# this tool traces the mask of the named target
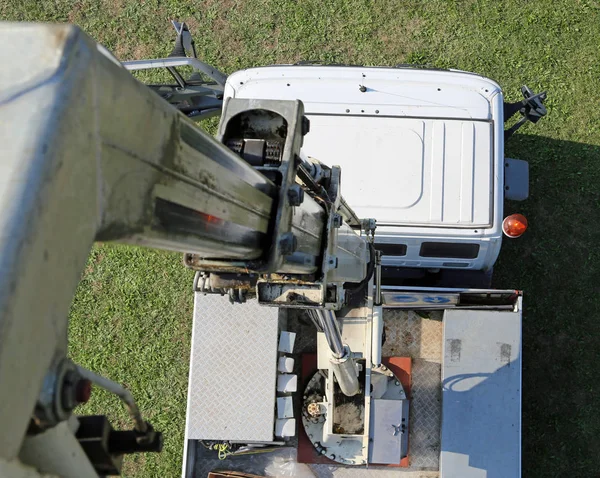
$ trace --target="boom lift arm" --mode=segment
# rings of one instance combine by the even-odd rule
[[[136,80],[110,54],[74,26],[4,24],[0,26],[0,54],[7,66],[0,76],[0,140],[4,148],[0,181],[0,395],[0,469],[22,469],[20,462],[35,466],[39,471],[69,476],[94,476],[73,436],[72,408],[85,399],[85,385],[89,379],[122,396],[137,424],[130,437],[124,438],[112,454],[161,448],[160,436],[142,418],[131,397],[117,385],[80,368],[66,359],[68,310],[93,241],[116,241],[184,252],[185,263],[198,271],[197,282],[206,292],[227,293],[233,301],[243,301],[254,294],[265,305],[337,310],[369,281],[374,259],[371,241],[375,221],[359,221],[340,196],[340,170],[300,156],[301,142],[310,129],[301,102],[232,100],[226,105],[217,141],[199,129],[180,112]],[[335,315],[320,313],[323,327],[336,335]],[[39,453],[51,444],[54,458],[51,463]]]

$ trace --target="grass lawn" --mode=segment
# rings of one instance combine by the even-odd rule
[[[307,60],[370,65],[390,65],[413,62],[473,71],[498,80],[509,99],[518,99],[520,85],[549,90],[548,117],[536,127],[526,126],[507,144],[507,156],[529,160],[531,167],[531,197],[525,204],[508,204],[509,212],[523,211],[530,220],[530,229],[523,238],[505,243],[496,272],[496,286],[521,288],[525,291],[523,405],[523,475],[527,477],[600,476],[600,386],[597,381],[600,364],[600,106],[600,3],[596,0],[424,1],[418,2],[282,0],[240,1],[233,0],[57,1],[49,2],[0,0],[1,20],[74,22],[110,49],[122,60],[166,56],[172,47],[173,31],[167,20],[174,17],[188,22],[193,32],[199,57],[228,73],[251,66]],[[129,386],[145,414],[166,437],[165,452],[126,459],[127,476],[175,476],[180,474],[192,312],[191,273],[182,267],[180,255],[101,244],[93,250],[71,311],[71,356],[80,363]],[[108,412],[118,426],[129,426],[125,413],[114,398],[97,391],[86,412]]]

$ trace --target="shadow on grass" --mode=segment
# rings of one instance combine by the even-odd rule
[[[516,135],[506,144],[506,156],[527,160],[530,164],[530,198],[522,203],[507,203],[505,213],[523,212],[529,220],[529,229],[523,237],[516,240],[505,240],[495,272],[494,287],[524,289],[523,350],[523,476],[598,476],[600,449],[600,385],[597,378],[600,360],[600,147],[530,135]]]

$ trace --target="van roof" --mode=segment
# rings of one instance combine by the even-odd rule
[[[499,86],[489,79],[465,72],[396,68],[376,68],[324,66],[291,66],[287,65],[256,68],[236,72],[228,78],[225,96],[271,99],[300,99],[311,122],[311,132],[304,138],[303,152],[329,165],[340,165],[342,169],[342,194],[360,217],[375,217],[380,225],[403,225],[449,227],[491,227],[493,212],[493,132],[491,99],[501,92]]]

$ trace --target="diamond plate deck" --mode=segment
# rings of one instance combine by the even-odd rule
[[[414,311],[394,309],[384,309],[384,323],[386,339],[381,351],[384,356],[410,356],[413,360],[410,417],[409,458],[410,465],[409,469],[430,470],[439,470],[439,460],[441,448],[441,373],[443,328],[442,323],[443,311],[422,312],[419,314]]]
[[[271,441],[273,437],[278,337],[278,312],[276,308],[260,307],[255,301],[247,303],[242,306],[230,304],[226,297],[195,293],[191,364],[188,394],[187,439],[257,441]]]

